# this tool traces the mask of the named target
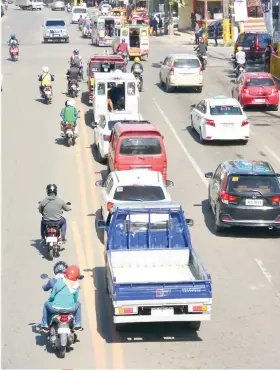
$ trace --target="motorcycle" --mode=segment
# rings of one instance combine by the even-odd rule
[[[134,71],[133,73],[136,79],[137,83],[138,91],[141,92],[143,87],[143,80],[142,71]]]
[[[120,52],[117,53],[117,55],[121,55],[124,60],[127,65],[129,61],[129,57],[127,52],[124,53],[120,51]]]
[[[82,33],[82,37],[86,38],[91,37],[91,30],[86,28],[87,27],[84,27]]]
[[[14,61],[18,61],[19,55],[19,50],[18,46],[12,45],[9,50],[11,59]]]
[[[77,134],[75,132],[75,126],[71,125],[66,122],[63,122],[62,124],[64,128],[64,135],[61,136],[64,136],[68,147],[70,147],[72,144],[73,146],[75,145],[75,141],[77,137]]]
[[[59,253],[61,250],[61,246],[65,243],[62,241],[61,234],[61,228],[58,224],[49,222],[45,227],[44,238],[44,243],[47,248],[49,254],[49,258],[51,261],[55,257],[59,257]],[[67,201],[67,205],[71,206],[71,203]]]
[[[238,78],[242,73],[246,72],[245,68],[245,64],[238,64],[235,70],[236,78]]]
[[[74,315],[66,313],[61,312],[61,313],[52,315],[50,326],[50,331],[48,336],[48,340],[53,350],[58,352],[58,356],[61,358],[64,358],[66,354],[66,350],[70,348],[77,340],[77,335],[74,330]],[[50,279],[47,274],[42,274],[40,279]],[[81,280],[84,278],[84,275],[80,275],[78,279]]]
[[[73,98],[77,97],[79,92],[79,89],[77,80],[71,80],[70,83],[69,91],[68,95],[72,97]]]
[[[44,86],[43,92],[43,96],[42,96],[45,100],[46,105],[47,104],[51,104],[52,102],[52,88],[53,87],[45,85],[47,86]]]

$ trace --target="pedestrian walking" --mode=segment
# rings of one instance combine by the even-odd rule
[[[215,24],[214,29],[214,36],[215,46],[218,46],[218,26],[219,25]]]
[[[159,19],[158,24],[159,34],[161,34],[162,33],[163,23],[161,16],[162,15],[159,15]]]
[[[265,50],[264,60],[265,64],[265,72],[270,73],[270,63],[272,51],[272,47],[269,43],[269,46],[268,44]]]
[[[199,36],[200,28],[198,23],[196,21],[194,30],[195,36],[195,44],[198,45],[199,43]]]

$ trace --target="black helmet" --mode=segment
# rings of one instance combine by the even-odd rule
[[[64,274],[66,270],[68,267],[68,266],[64,261],[60,261],[58,262],[54,265],[53,270],[55,275],[60,273],[63,274]]]
[[[57,194],[57,186],[54,184],[51,184],[47,185],[46,189],[47,195],[53,194],[53,192],[56,196]]]

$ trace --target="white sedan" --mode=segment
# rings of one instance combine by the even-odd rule
[[[112,129],[117,122],[124,121],[143,121],[141,114],[135,113],[129,113],[125,114],[121,112],[117,112],[113,113],[109,113],[101,117],[98,123],[94,127],[94,144],[97,150],[98,162],[103,163],[106,161],[108,153],[109,145],[109,141]]]
[[[244,145],[248,142],[250,130],[250,126],[247,117],[239,103],[236,99],[230,98],[223,96],[218,96],[214,98],[208,98],[201,101],[196,105],[194,103],[191,107],[193,108],[191,112],[191,128],[198,133],[200,138],[200,142],[204,143],[208,141],[221,140],[240,140]]]
[[[114,205],[126,202],[130,203],[135,201],[136,207],[141,201],[154,202],[171,201],[171,197],[167,189],[168,186],[174,186],[173,182],[168,180],[165,183],[161,173],[154,171],[148,171],[139,169],[137,170],[128,170],[111,172],[105,181],[101,180],[96,182],[96,186],[102,186],[101,199],[101,210],[103,219],[107,221],[108,216]]]

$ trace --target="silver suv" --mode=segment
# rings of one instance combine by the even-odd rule
[[[68,43],[69,39],[68,30],[64,20],[60,19],[48,19],[43,26],[44,28],[44,36],[43,34],[44,42],[46,43],[50,41],[59,42],[63,42]]]

